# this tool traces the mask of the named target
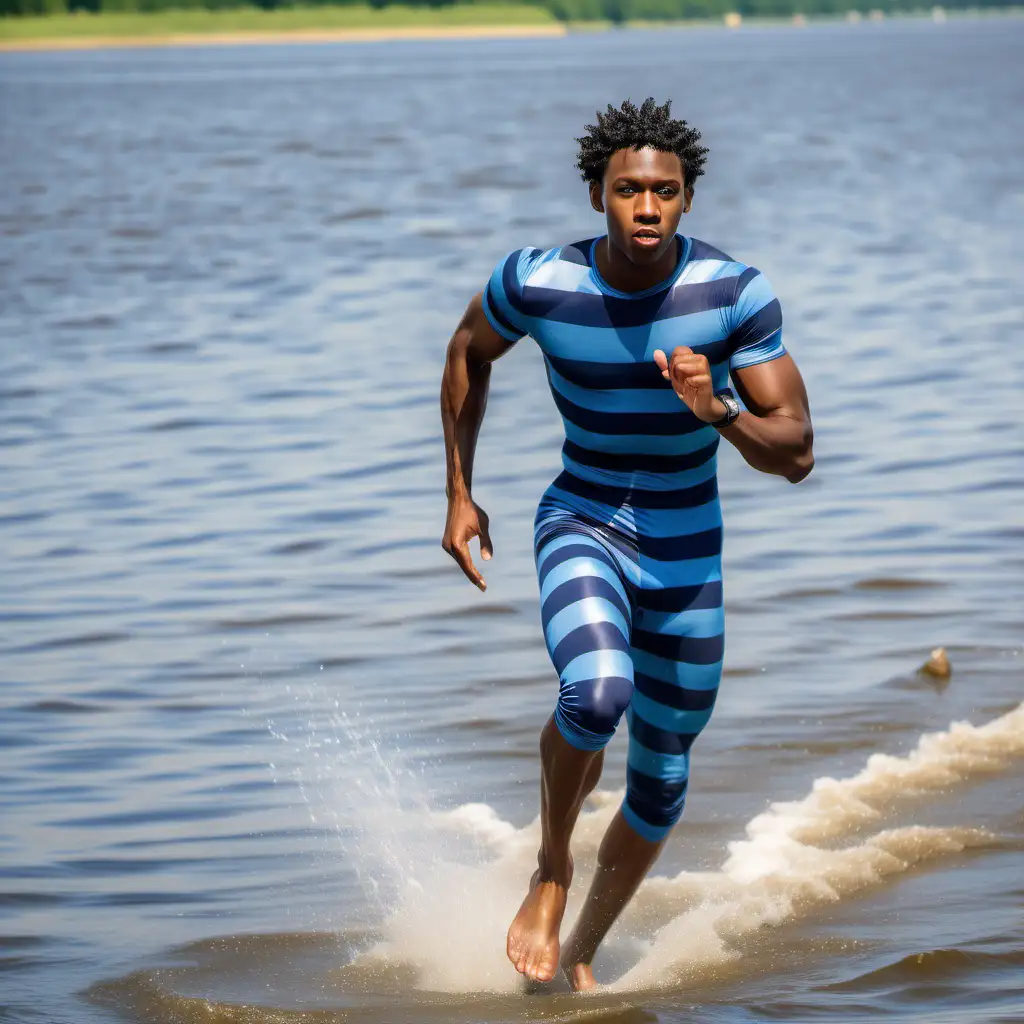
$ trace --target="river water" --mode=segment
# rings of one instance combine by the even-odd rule
[[[1024,551],[1024,322],[1019,275],[1024,255],[1024,20],[577,34],[563,39],[16,55],[0,56],[4,185],[0,205],[0,1020],[20,1022],[563,1021],[1018,1021],[1024,1013]],[[557,469],[560,427],[536,349],[527,339],[497,365],[478,458],[476,497],[492,516],[495,549],[486,596],[469,586],[439,548],[445,503],[437,392],[445,343],[464,303],[508,249],[569,241],[601,230],[572,169],[574,138],[599,104],[666,95],[704,134],[712,155],[684,229],[765,270],[784,302],[787,342],[808,382],[817,433],[815,473],[797,488],[753,472],[731,451],[721,455],[728,623],[725,681],[713,720],[696,747],[685,822],[594,964],[602,994],[525,993],[503,957],[504,931],[524,891],[537,845],[538,734],[557,691],[541,640],[530,543],[534,504]],[[581,891],[623,784],[624,736],[617,737],[575,843]],[[948,682],[915,671],[939,644],[954,664]]]

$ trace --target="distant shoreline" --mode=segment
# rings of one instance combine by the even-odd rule
[[[503,25],[425,26],[403,28],[355,29],[315,29],[178,33],[156,35],[122,36],[41,37],[21,39],[0,39],[0,52],[33,51],[58,51],[121,48],[149,48],[251,45],[272,45],[297,43],[368,42],[411,40],[558,37],[568,34],[566,26],[560,23],[545,24]]]
[[[264,10],[250,5],[212,9],[197,7],[142,12],[58,13],[42,17],[0,17],[0,50],[63,50],[117,48],[218,46],[446,39],[511,38],[565,35],[567,27],[542,6],[510,0],[485,0],[479,3],[457,3],[437,8],[389,3],[379,9],[358,0],[349,4],[298,5]]]
[[[559,22],[545,9],[529,5],[494,3],[424,11],[410,8],[373,11],[366,8],[308,8],[266,13],[237,8],[197,12],[166,11],[149,14],[58,15],[34,18],[0,18],[0,52],[56,52],[82,50],[336,43],[436,40],[548,38],[564,37],[571,32],[600,32],[617,26],[605,21]],[[897,11],[884,20],[1020,18],[1024,8],[1013,6],[969,9],[937,8],[942,18],[930,11]],[[725,17],[665,22],[626,22],[621,28],[740,28],[740,21],[729,23],[734,14]],[[850,20],[849,14],[743,18],[742,26],[799,25]]]

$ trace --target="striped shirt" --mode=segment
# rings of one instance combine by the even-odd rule
[[[653,363],[653,351],[685,345],[709,358],[715,391],[727,387],[729,372],[783,356],[781,307],[766,278],[758,270],[738,262],[704,242],[679,235],[678,265],[668,278],[643,291],[628,293],[614,289],[602,279],[595,261],[596,238],[549,250],[526,248],[510,253],[495,269],[484,292],[483,307],[492,328],[510,343],[530,334],[542,349],[552,394],[563,419],[566,437],[562,455],[565,471],[583,486],[592,485],[604,494],[624,489],[634,503],[655,507],[679,507],[669,494],[714,489],[718,431],[694,417]],[[665,492],[637,501],[637,492]]]

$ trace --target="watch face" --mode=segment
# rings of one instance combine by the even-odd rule
[[[723,391],[716,395],[726,409],[726,414],[718,421],[713,425],[721,427],[728,426],[737,419],[740,413],[740,409],[737,401],[729,391]]]

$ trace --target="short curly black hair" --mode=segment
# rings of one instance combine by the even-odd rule
[[[660,151],[675,153],[682,163],[686,187],[692,189],[697,178],[702,175],[708,149],[698,144],[702,134],[684,120],[670,118],[671,100],[659,105],[649,96],[639,108],[627,99],[617,110],[609,103],[606,113],[597,112],[597,125],[585,125],[586,134],[576,140],[580,146],[577,164],[584,181],[601,184],[610,158],[616,151],[627,148],[639,149],[649,147]]]

